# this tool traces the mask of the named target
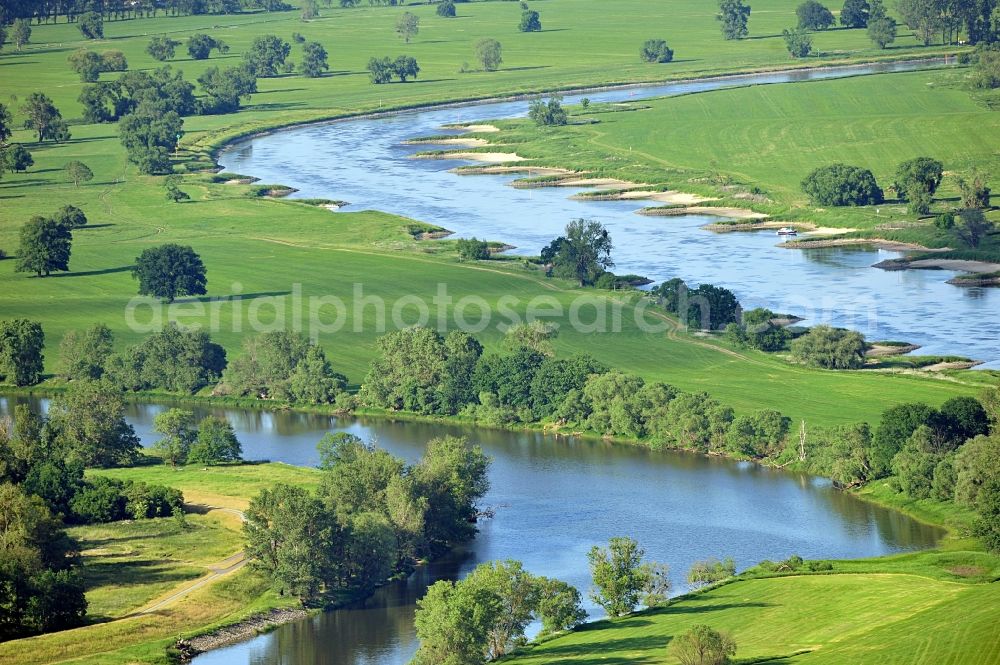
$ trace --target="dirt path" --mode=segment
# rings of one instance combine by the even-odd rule
[[[208,566],[209,573],[192,581],[184,583],[166,595],[155,600],[143,607],[123,617],[118,620],[153,614],[183,598],[193,592],[217,581],[221,578],[237,571],[246,565],[247,561],[243,551],[239,551],[214,564]],[[229,508],[210,506],[207,512],[222,512],[238,516],[241,522],[245,520],[245,514],[241,511]]]

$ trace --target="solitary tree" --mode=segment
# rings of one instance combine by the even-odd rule
[[[840,22],[842,26],[850,28],[862,28],[867,27],[870,13],[870,6],[867,0],[846,0],[840,14]]]
[[[19,272],[34,272],[38,277],[47,276],[53,271],[68,271],[71,251],[72,235],[70,229],[51,218],[34,216],[21,229],[17,264],[15,270]]]
[[[648,39],[643,45],[640,51],[640,56],[643,61],[649,63],[664,63],[669,62],[673,59],[674,51],[670,49],[665,41],[661,39]]]
[[[79,49],[66,58],[72,69],[79,75],[82,82],[96,82],[103,68],[101,56],[96,52],[85,49]]]
[[[189,463],[196,464],[213,465],[234,462],[241,460],[242,450],[241,445],[234,432],[232,425],[224,417],[207,416],[200,422],[196,440],[191,446],[188,456]]]
[[[870,170],[842,164],[833,164],[828,166],[817,168],[802,181],[803,189],[816,204],[828,206],[861,206],[881,203],[884,199],[884,194]]]
[[[166,196],[167,200],[177,203],[191,199],[190,195],[183,191],[173,184],[168,184],[166,192]]]
[[[157,61],[166,61],[174,57],[175,53],[176,47],[180,45],[180,42],[165,36],[154,36],[146,48],[146,52]]]
[[[605,227],[595,220],[577,219],[567,225],[559,250],[553,260],[553,268],[556,275],[579,280],[581,285],[593,284],[597,277],[609,268],[614,266],[611,256],[612,244],[610,235]]]
[[[100,13],[92,11],[83,13],[78,17],[77,22],[78,28],[83,36],[87,39],[95,40],[104,38],[103,19]]]
[[[668,649],[669,653],[683,665],[725,665],[731,662],[730,658],[736,654],[736,645],[732,638],[703,624],[697,624],[685,633],[674,638],[670,643]]]
[[[308,42],[303,47],[303,56],[300,65],[300,70],[306,77],[315,78],[322,76],[323,72],[329,70],[328,58],[328,54],[325,48],[319,42]]]
[[[197,33],[189,37],[187,44],[187,50],[191,58],[197,60],[201,60],[209,58],[212,50],[217,50],[220,54],[224,54],[229,51],[229,47],[222,41],[202,33]]]
[[[67,176],[74,184],[77,188],[82,182],[88,182],[93,179],[94,175],[90,168],[82,162],[77,160],[73,160],[64,165],[64,170]]]
[[[537,11],[525,9],[522,13],[521,19],[519,25],[519,30],[522,32],[530,32],[541,31],[540,15]]]
[[[206,294],[206,271],[201,259],[191,247],[174,244],[166,244],[160,246],[146,249],[137,257],[132,272],[133,277],[139,281],[139,294],[163,298],[171,303],[177,296],[194,295]]]
[[[4,151],[0,148],[0,156],[3,162],[0,168],[19,173],[25,171],[29,168],[34,165],[33,156],[23,145],[15,144]]]
[[[54,105],[51,99],[44,94],[39,92],[29,94],[20,110],[27,117],[24,123],[25,129],[35,129],[39,141],[50,140],[61,142],[69,139],[70,135],[68,128],[59,111]]]
[[[105,364],[113,349],[113,334],[109,328],[102,324],[96,324],[82,333],[76,330],[67,331],[60,343],[60,376],[71,380],[98,379],[102,377]]]
[[[802,28],[797,28],[792,30],[784,29],[782,35],[789,53],[794,58],[802,58],[808,56],[812,49],[812,39],[808,31]]]
[[[244,55],[244,60],[254,75],[258,77],[274,77],[285,67],[285,63],[290,53],[291,45],[275,35],[258,35],[252,42],[248,50]]]
[[[990,204],[991,190],[987,183],[986,176],[976,168],[974,167],[968,176],[959,176],[958,183],[961,194],[962,206],[965,208],[988,208]]]
[[[496,71],[502,62],[502,46],[500,42],[495,39],[485,38],[478,41],[475,48],[477,58],[485,71]]]
[[[552,95],[547,103],[541,99],[536,99],[529,104],[529,118],[533,120],[538,126],[555,126],[566,125],[568,121],[567,113],[561,104],[561,98],[557,95]]]
[[[83,211],[78,207],[70,205],[63,205],[53,217],[56,221],[70,229],[79,228],[85,226],[88,221]]]
[[[392,68],[395,75],[399,78],[401,82],[406,82],[408,78],[415,78],[419,75],[420,68],[415,58],[411,56],[401,55],[394,60]]]
[[[456,16],[456,8],[454,2],[451,0],[444,0],[439,3],[436,10],[436,14],[441,17],[451,18]]]
[[[591,592],[591,597],[610,617],[621,617],[635,610],[644,596],[648,596],[652,592],[659,600],[663,593],[663,585],[668,584],[662,567],[643,563],[644,551],[635,540],[625,537],[617,537],[610,540],[607,549],[595,545],[588,554],[590,570],[594,586]],[[658,602],[648,603],[648,605],[661,604]]]
[[[727,40],[741,39],[749,35],[748,22],[751,11],[751,6],[743,4],[743,0],[719,0],[719,13],[716,17],[720,23],[723,36]]]
[[[386,56],[380,58],[374,57],[370,58],[367,67],[371,82],[375,84],[386,84],[391,82],[394,74],[393,62],[391,58]]]
[[[829,369],[857,369],[864,365],[865,343],[863,336],[856,332],[823,325],[819,325],[809,328],[809,332],[792,342],[792,356],[806,364]]]
[[[11,32],[11,38],[15,45],[17,51],[21,51],[24,46],[29,43],[32,32],[30,21],[22,18],[15,21]]]
[[[796,12],[798,23],[798,28],[805,30],[823,30],[835,24],[835,19],[831,11],[826,7],[816,0],[807,0],[797,7]]]
[[[419,18],[411,12],[407,11],[400,15],[396,23],[396,32],[407,43],[417,35],[419,31]]]
[[[943,175],[943,165],[940,161],[927,157],[919,157],[902,163],[897,167],[893,187],[899,197],[909,202],[909,208],[912,213],[925,214],[929,212],[931,200],[941,182]]]

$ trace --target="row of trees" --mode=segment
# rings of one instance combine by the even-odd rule
[[[375,84],[382,84],[391,83],[394,78],[398,78],[402,83],[411,78],[416,78],[419,73],[420,68],[415,58],[405,55],[400,55],[394,59],[388,56],[380,57],[371,57],[367,65],[371,82]]]
[[[387,581],[394,573],[408,571],[423,557],[438,555],[475,536],[479,501],[489,489],[487,474],[489,461],[481,449],[455,436],[431,440],[422,458],[414,466],[351,435],[342,433],[326,435],[319,444],[322,475],[318,492],[281,484],[262,492],[250,502],[244,525],[246,552],[251,564],[270,578],[277,589],[309,603],[326,594],[348,591],[368,592]]]
[[[17,18],[32,20],[38,23],[57,23],[62,16],[66,22],[78,22],[90,12],[103,21],[125,20],[139,18],[155,18],[162,12],[164,16],[219,14],[234,14],[246,10],[258,10],[275,11],[292,9],[289,5],[281,0],[0,0],[0,14],[8,19]]]

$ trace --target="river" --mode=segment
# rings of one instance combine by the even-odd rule
[[[543,435],[384,420],[343,419],[285,411],[195,408],[196,416],[223,415],[234,425],[248,460],[273,460],[299,465],[317,465],[316,442],[328,431],[350,431],[412,462],[420,456],[428,439],[448,434],[463,435],[482,446],[493,462],[489,474],[492,488],[481,504],[496,509],[495,517],[483,522],[477,539],[445,559],[422,568],[406,581],[390,584],[362,603],[284,626],[269,634],[197,657],[197,665],[320,665],[403,665],[417,648],[413,625],[414,602],[434,580],[459,578],[482,561],[510,558],[521,560],[530,572],[565,579],[585,592],[590,584],[585,555],[591,546],[625,534],[640,541],[651,558],[669,563],[675,592],[684,590],[684,575],[693,561],[711,556],[732,556],[741,570],[765,558],[782,559],[796,553],[806,558],[856,558],[933,547],[942,531],[836,490],[824,479],[764,468],[756,465],[675,452],[653,452],[641,447]],[[130,404],[126,415],[146,446],[158,438],[152,431],[152,418],[167,406],[154,404]],[[47,410],[47,400],[0,396],[0,415],[11,413],[15,400],[28,401],[38,413]],[[586,609],[599,617],[599,612],[588,600]]]
[[[856,247],[802,251],[781,249],[773,231],[715,234],[701,228],[715,219],[697,215],[664,218],[636,216],[635,211],[649,203],[633,201],[603,202],[570,200],[577,188],[516,189],[507,185],[516,175],[456,176],[449,169],[466,162],[447,160],[414,160],[409,156],[434,146],[404,144],[409,139],[443,133],[442,125],[525,115],[528,102],[519,101],[408,112],[375,119],[353,119],[289,129],[234,143],[218,159],[227,170],[298,188],[294,196],[349,201],[346,210],[377,209],[444,226],[462,237],[477,236],[515,245],[514,253],[535,255],[575,217],[599,219],[611,232],[617,271],[641,274],[658,281],[678,276],[693,284],[705,282],[732,288],[746,308],[759,306],[803,316],[805,325],[824,323],[856,329],[872,340],[904,340],[924,346],[919,353],[963,355],[986,362],[982,367],[1000,367],[1000,289],[954,287],[944,282],[956,273],[948,271],[913,271],[887,272],[869,267],[878,261],[901,256],[899,252]],[[753,75],[621,89],[566,96],[567,104],[586,96],[595,101],[618,101],[674,95],[752,84],[771,84],[913,69],[924,64],[896,63]],[[956,336],[955,330],[976,332]]]

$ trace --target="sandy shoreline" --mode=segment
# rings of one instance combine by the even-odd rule
[[[499,164],[524,161],[524,158],[515,153],[505,152],[443,152],[439,153],[429,153],[412,155],[412,158],[419,159],[447,159],[464,160],[482,162],[490,164]]]
[[[490,145],[490,142],[484,139],[472,137],[455,137],[451,138],[429,139],[415,139],[404,141],[404,145],[457,145],[465,147],[481,147]]]
[[[993,263],[982,261],[951,259],[922,259],[909,262],[908,267],[915,269],[939,269],[978,274],[986,274],[1000,271],[1000,263]]]

